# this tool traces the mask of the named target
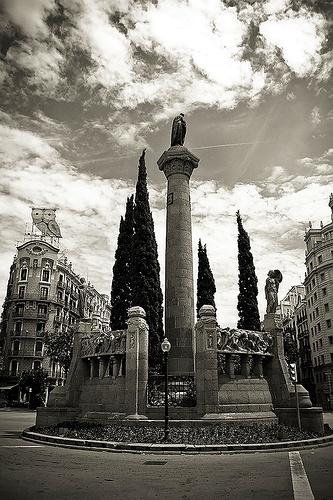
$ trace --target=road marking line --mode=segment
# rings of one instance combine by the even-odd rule
[[[289,458],[291,473],[294,496],[294,500],[315,500],[304,466],[299,451],[289,452]]]

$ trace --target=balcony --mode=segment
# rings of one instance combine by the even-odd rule
[[[20,318],[24,317],[24,315],[25,311],[23,309],[21,310],[22,309],[14,311],[13,316],[15,318]]]
[[[60,289],[64,289],[66,288],[66,284],[62,281],[58,281],[57,284],[57,285]]]
[[[20,349],[16,350],[13,349],[8,351],[8,355],[11,356],[15,357],[20,356],[21,352],[21,350]]]

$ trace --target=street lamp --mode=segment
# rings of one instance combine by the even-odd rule
[[[169,429],[169,424],[168,403],[168,355],[171,348],[171,344],[166,337],[165,337],[161,345],[161,348],[164,355],[165,371],[165,418],[164,437],[164,441],[168,441]]]

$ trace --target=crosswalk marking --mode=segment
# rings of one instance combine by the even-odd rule
[[[299,451],[293,451],[289,453],[289,458],[294,496],[294,500],[315,500],[310,484],[307,477]]]

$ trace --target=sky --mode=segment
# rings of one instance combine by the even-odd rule
[[[217,290],[215,297],[218,321],[222,327],[235,327],[238,319],[237,308],[238,282],[236,210],[240,210],[244,227],[250,237],[259,290],[258,300],[261,319],[267,308],[263,289],[269,269],[279,269],[283,275],[279,296],[280,301],[291,287],[304,281],[304,234],[311,220],[314,228],[331,222],[331,211],[328,202],[333,180],[332,110],[333,6],[330,0],[205,0],[0,0],[0,201],[1,219],[0,242],[0,301],[5,295],[9,270],[18,242],[22,241],[27,222],[32,223],[30,206],[56,208],[57,220],[62,232],[60,246],[77,273],[89,279],[99,292],[109,294],[120,218],[125,212],[126,199],[135,191],[138,160],[145,147],[149,190],[160,262],[162,289],[164,282],[166,179],[155,162],[169,146],[172,118],[182,111],[187,124],[186,147],[201,159],[191,178],[192,223],[195,284],[197,275],[197,247],[199,238],[205,243]]]

